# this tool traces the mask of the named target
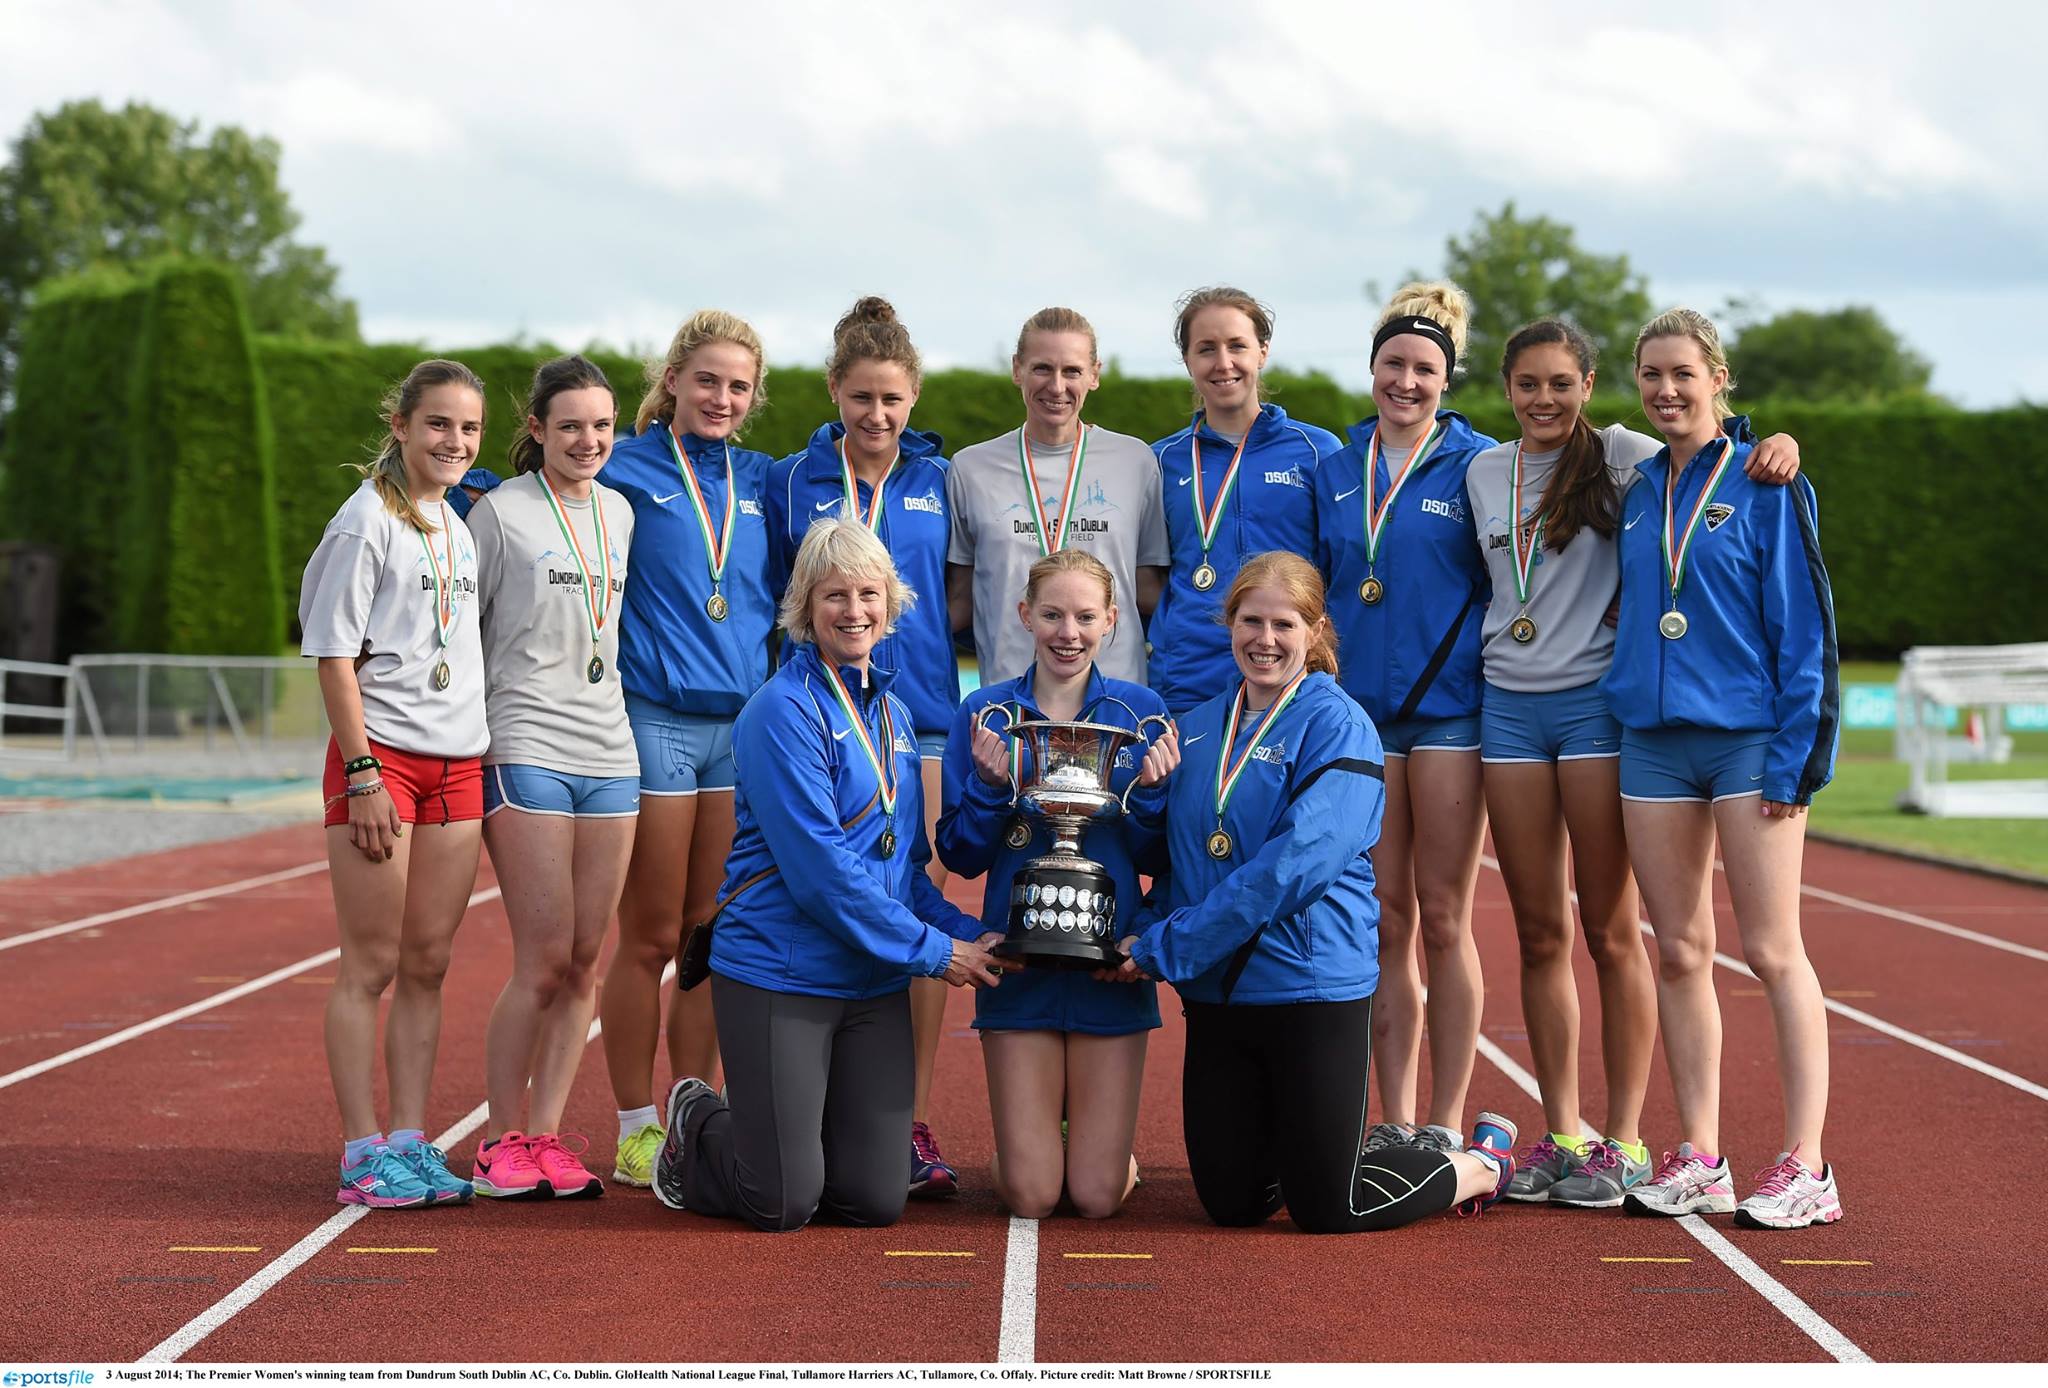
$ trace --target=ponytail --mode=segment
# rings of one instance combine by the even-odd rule
[[[450,383],[465,386],[477,394],[480,406],[486,400],[483,380],[461,362],[433,358],[416,365],[397,386],[388,391],[379,403],[387,432],[367,465],[349,465],[369,479],[388,512],[422,534],[430,534],[438,530],[411,495],[400,442],[391,422],[395,417],[409,420],[427,390]]]

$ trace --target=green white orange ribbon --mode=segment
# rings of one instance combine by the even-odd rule
[[[1191,461],[1193,498],[1204,565],[1216,536],[1227,501],[1234,490],[1238,479],[1241,461],[1250,437],[1250,429],[1239,442],[1212,505],[1204,501],[1204,485],[1199,434],[1198,430],[1191,432]]]
[[[873,486],[868,512],[863,515],[858,499],[857,480],[848,455],[846,438],[842,435],[837,445],[840,460],[847,512],[862,523],[873,533],[877,532],[884,505],[884,491],[888,479],[900,459],[900,452],[893,456],[883,474]]]
[[[1243,753],[1233,759],[1230,752],[1238,734],[1248,685],[1240,683],[1223,728],[1221,746],[1222,754],[1217,763],[1214,794],[1217,819],[1221,823],[1226,807],[1251,759],[1267,733],[1298,692],[1309,671],[1305,669],[1297,674],[1274,701],[1257,727]]]
[[[1375,562],[1383,531],[1393,503],[1421,459],[1426,455],[1443,433],[1443,426],[1437,422],[1419,439],[1410,451],[1400,470],[1390,475],[1390,485],[1385,496],[1375,503],[1376,457],[1384,457],[1377,427],[1366,454],[1362,480],[1366,558],[1369,566]]]
[[[729,442],[724,445],[726,477],[726,508],[721,529],[714,533],[708,506],[687,453],[681,446],[672,428],[664,431],[681,475],[704,540],[711,579],[715,588],[720,584],[730,551],[738,505],[735,494],[734,473]]]
[[[1671,467],[1667,479],[1666,505],[1662,535],[1662,547],[1671,595],[1675,601],[1683,581],[1690,550],[1702,517],[1721,483],[1734,453],[1733,439],[1724,439],[1722,452],[1696,501],[1682,535],[1674,543],[1673,514],[1678,479],[1681,468]]]
[[[455,620],[454,587],[455,563],[452,532],[449,527],[446,503],[440,503],[441,516],[440,530],[446,539],[447,561],[445,568],[433,549],[428,534],[422,531],[416,531],[433,577],[435,597],[435,626],[440,647],[445,650],[451,638]]]
[[[1018,450],[1020,467],[1038,529],[1038,542],[1042,558],[1062,549],[1083,473],[1089,426],[1078,423],[1076,441],[1070,456],[1057,526],[1049,530],[1040,488],[1030,456],[1030,451],[1023,427],[1018,430]]]
[[[600,570],[594,574],[574,532],[562,503],[543,471],[536,473],[549,507],[576,559],[585,585],[585,604],[594,655],[608,617],[611,594],[611,570],[608,536],[601,499],[593,488],[591,500]]]
[[[1510,534],[1513,556],[1513,568],[1518,602],[1525,608],[1528,604],[1531,585],[1530,577],[1535,556],[1541,547],[1544,524],[1540,515],[1534,518],[1526,554],[1523,547],[1522,494],[1524,475],[1522,443],[1517,441],[1512,469],[1512,511],[1510,521]]]
[[[893,773],[895,765],[895,733],[890,703],[886,694],[882,696],[882,718],[884,742],[888,752],[886,759],[878,754],[875,744],[849,690],[830,660],[821,656],[820,662],[832,687],[835,698],[846,715],[863,754],[876,775],[879,796],[885,819],[892,822],[897,801],[897,782]]]

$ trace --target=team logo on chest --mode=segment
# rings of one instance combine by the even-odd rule
[[[1714,503],[1706,507],[1704,513],[1704,520],[1707,531],[1714,531],[1734,514],[1734,509],[1731,505],[1723,503]]]

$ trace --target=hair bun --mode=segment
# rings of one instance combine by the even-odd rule
[[[897,312],[887,299],[880,296],[870,295],[859,299],[842,317],[835,326],[834,333],[835,340],[843,335],[851,328],[860,324],[891,324],[899,322]]]

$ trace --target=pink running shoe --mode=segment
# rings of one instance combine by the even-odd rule
[[[472,1184],[477,1195],[506,1200],[545,1200],[551,1197],[552,1189],[532,1151],[533,1139],[518,1131],[507,1131],[496,1141],[480,1145],[473,1166]]]
[[[604,1193],[603,1182],[578,1159],[588,1148],[588,1141],[581,1134],[560,1135],[548,1132],[529,1139],[529,1148],[556,1199],[597,1198]]]
[[[1776,1163],[1758,1174],[1759,1188],[1736,1207],[1734,1223],[1746,1227],[1764,1229],[1792,1229],[1841,1220],[1843,1213],[1831,1166],[1825,1164],[1817,1175],[1792,1152],[1782,1154]]]
[[[951,1197],[958,1188],[957,1173],[940,1152],[928,1125],[922,1122],[914,1122],[912,1126],[912,1171],[909,1194],[924,1199]]]
[[[1627,1214],[1675,1217],[1690,1214],[1727,1214],[1736,1207],[1726,1158],[1711,1166],[1687,1143],[1682,1143],[1677,1153],[1667,1153],[1653,1175],[1627,1191],[1622,1203]]]

